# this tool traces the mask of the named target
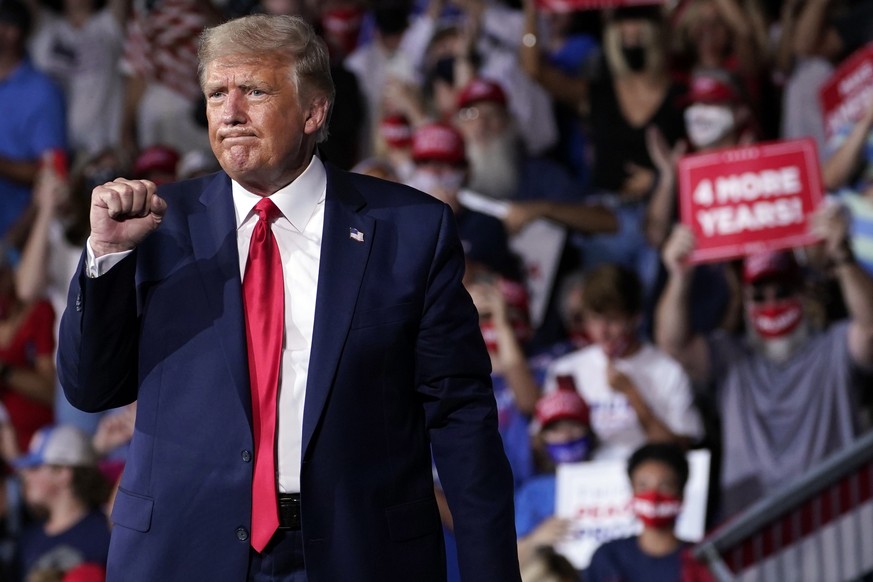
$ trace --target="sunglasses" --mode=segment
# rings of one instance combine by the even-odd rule
[[[752,285],[751,298],[752,301],[758,303],[768,300],[782,300],[790,298],[796,294],[795,290],[792,286],[781,283],[766,283],[768,284]],[[768,289],[771,292],[768,294]]]

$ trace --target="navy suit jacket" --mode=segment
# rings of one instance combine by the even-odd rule
[[[311,359],[305,398],[301,476],[302,528],[307,572],[310,582],[445,580],[445,565],[441,526],[433,491],[431,454],[453,513],[461,572],[467,580],[504,582],[518,579],[510,470],[499,438],[487,356],[471,300],[462,285],[464,257],[449,207],[407,187],[329,168]],[[135,433],[114,507],[109,566],[109,581],[245,581],[249,551],[253,437],[236,229],[229,176],[221,173],[159,188],[169,207],[162,224],[129,256],[98,279],[86,278],[82,266],[73,281],[61,327],[58,368],[67,399],[82,410],[96,411],[138,401]],[[350,238],[350,227],[364,233],[363,243]]]

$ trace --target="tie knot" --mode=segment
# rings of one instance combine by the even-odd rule
[[[269,223],[276,219],[281,213],[277,206],[268,198],[263,198],[255,205],[254,210],[258,215],[260,219]]]

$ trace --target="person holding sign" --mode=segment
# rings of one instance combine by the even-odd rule
[[[684,488],[689,476],[689,464],[681,447],[667,443],[650,443],[636,450],[628,461],[628,473],[633,493],[631,504],[634,513],[643,526],[642,532],[637,536],[613,540],[602,545],[594,552],[589,566],[584,575],[585,582],[611,582],[618,580],[625,582],[652,582],[675,581],[682,579],[682,551],[689,545],[674,534],[674,526],[682,508]]]
[[[570,520],[557,517],[555,513],[557,480],[555,470],[561,463],[578,463],[588,460],[595,441],[590,426],[590,411],[588,405],[575,389],[572,377],[565,376],[559,389],[537,400],[535,411],[535,422],[538,429],[533,439],[533,448],[543,469],[543,473],[526,481],[516,494],[516,525],[520,566],[523,570],[534,559],[537,548],[556,544],[567,534]]]
[[[677,225],[661,251],[669,279],[657,307],[655,331],[656,343],[682,363],[692,379],[711,389],[720,415],[723,452],[721,475],[721,517],[725,519],[779,486],[800,475],[832,453],[849,445],[859,432],[858,399],[862,386],[869,386],[873,375],[873,280],[855,262],[848,243],[847,218],[838,205],[825,204],[814,214],[812,224],[832,264],[849,313],[848,321],[838,322],[819,332],[812,329],[803,306],[803,275],[792,255],[787,252],[769,252],[744,258],[742,291],[746,321],[746,337],[738,337],[722,330],[705,335],[693,333],[689,322],[691,276],[695,268],[687,261],[696,243],[688,227]]]
[[[852,250],[856,254],[858,261],[869,273],[873,274],[873,97],[871,97],[862,117],[854,123],[847,123],[831,138],[830,143],[833,147],[833,151],[823,165],[822,170],[825,187],[836,194],[849,210],[852,217]]]

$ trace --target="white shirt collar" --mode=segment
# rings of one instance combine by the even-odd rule
[[[323,164],[317,155],[313,155],[309,164],[302,174],[289,184],[276,192],[269,197],[295,229],[302,232],[312,216],[316,206],[324,201],[326,190],[326,172]],[[251,216],[255,204],[263,198],[248,191],[236,181],[232,179],[232,194],[236,215],[236,225],[238,230]]]

